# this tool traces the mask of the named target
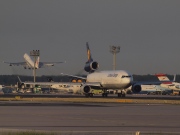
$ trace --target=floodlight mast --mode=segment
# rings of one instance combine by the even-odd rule
[[[30,52],[30,56],[33,56],[34,58],[34,69],[33,70],[34,82],[36,82],[36,69],[35,65],[37,60],[37,58],[40,54],[40,51],[38,50],[34,50]]]
[[[116,54],[120,52],[120,46],[110,46],[110,51],[113,55],[113,70],[116,70]]]

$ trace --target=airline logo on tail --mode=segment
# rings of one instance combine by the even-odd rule
[[[38,70],[39,66],[39,62],[40,58],[38,57],[35,63],[35,66]]]
[[[160,81],[170,81],[168,77],[166,76],[168,75],[162,74],[156,74],[156,75]]]
[[[98,62],[94,61],[93,61],[89,47],[88,42],[86,42],[87,54],[88,60],[85,64],[84,69],[85,71],[91,73],[98,69],[99,65]]]
[[[93,60],[91,56],[91,53],[89,47],[88,42],[86,42],[87,50],[88,62],[94,61]]]
[[[158,76],[159,81],[162,81],[162,84],[171,85],[172,84],[172,80],[171,82],[168,77],[166,76],[168,75],[162,74],[156,74],[157,78]]]

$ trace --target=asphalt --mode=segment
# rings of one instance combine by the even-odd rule
[[[0,131],[3,130],[27,130],[53,132],[58,132],[62,134],[81,134],[118,134],[130,134],[138,132],[143,133],[157,133],[170,134],[168,133],[180,134],[180,106],[172,104],[142,104],[120,103],[80,103],[58,102],[47,102],[9,101],[0,101]]]
[[[9,93],[11,94],[2,94],[1,93],[0,98],[14,98],[18,96],[22,97],[23,98],[82,98],[86,97],[84,95],[74,94],[57,94],[59,93],[55,94],[35,94],[31,93],[27,94],[13,94]],[[115,99],[113,98],[122,99],[152,99],[169,100],[180,100],[180,96],[164,95],[153,95],[137,94],[127,94],[125,98],[117,97],[117,94],[109,94],[108,97],[104,97],[107,99],[112,99],[110,98]],[[101,94],[97,95],[95,95],[92,97],[90,98],[103,98]]]

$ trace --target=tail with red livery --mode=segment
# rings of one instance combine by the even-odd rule
[[[155,76],[157,76],[160,82],[161,81],[170,81],[166,74],[155,74]]]

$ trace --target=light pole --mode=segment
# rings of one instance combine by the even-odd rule
[[[116,54],[120,52],[120,46],[110,46],[110,51],[113,55],[113,70],[116,70]]]
[[[34,67],[33,71],[34,77],[34,82],[36,82],[36,69],[35,65],[37,60],[37,58],[40,54],[40,51],[38,50],[34,50],[30,52],[30,56],[33,56],[34,58]]]

